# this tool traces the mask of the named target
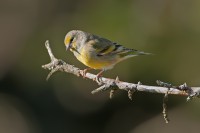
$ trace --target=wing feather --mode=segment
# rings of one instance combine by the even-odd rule
[[[97,56],[102,56],[110,54],[119,54],[126,53],[134,50],[132,49],[130,49],[126,48],[119,44],[111,41],[107,39],[99,37],[100,36],[94,36],[93,34],[92,38],[91,36],[89,41],[88,39],[88,43],[96,50]]]
[[[113,42],[109,40],[98,36],[92,35],[91,35],[89,40],[88,41],[89,44],[95,49],[97,57],[98,56],[103,56],[115,54],[122,56],[125,56],[129,54],[134,54],[132,55],[136,54],[137,55],[140,51],[133,49],[127,48],[117,43]]]

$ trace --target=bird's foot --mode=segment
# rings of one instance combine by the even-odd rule
[[[102,73],[105,71],[103,70],[99,72],[93,80],[94,81],[96,81],[100,86],[102,84],[102,80],[101,76],[102,78]]]
[[[91,68],[87,68],[81,71],[81,73],[82,77],[85,78],[86,77],[86,73],[90,70],[91,70]]]

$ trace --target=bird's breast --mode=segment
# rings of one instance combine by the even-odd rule
[[[80,53],[82,54],[75,54],[76,58],[85,65],[91,68],[96,69],[108,69],[112,68],[114,64],[112,60],[109,60],[105,58],[105,59],[101,57],[96,56],[96,55],[91,52],[89,52],[83,49],[83,51],[82,49]]]

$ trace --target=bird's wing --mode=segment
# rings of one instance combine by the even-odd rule
[[[99,37],[95,37],[95,39],[91,39],[88,43],[89,45],[93,45],[92,46],[95,50],[97,54],[97,56],[102,56],[110,54],[124,54],[131,51],[135,51],[132,49],[126,48],[121,45],[117,43],[111,42],[111,41],[104,38]]]

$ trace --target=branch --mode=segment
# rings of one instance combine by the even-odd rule
[[[158,86],[154,86],[144,85],[143,86],[141,82],[138,82],[137,84],[120,81],[118,77],[116,79],[112,79],[103,77],[100,77],[100,81],[96,82],[101,86],[90,93],[95,94],[99,92],[110,90],[110,98],[114,97],[114,92],[117,90],[124,90],[128,92],[128,96],[132,101],[132,94],[136,91],[141,91],[154,93],[158,93],[165,94],[164,96],[163,103],[163,115],[166,122],[167,123],[168,123],[167,112],[167,107],[166,103],[168,95],[171,94],[185,96],[187,96],[187,101],[195,97],[200,97],[200,87],[189,87],[185,82],[183,85],[177,86],[173,86],[172,84],[166,83],[158,80],[155,82],[159,85]],[[84,70],[82,70],[72,65],[68,64],[62,60],[58,59],[54,56],[50,47],[50,45],[48,39],[45,43],[51,62],[42,66],[42,68],[50,70],[50,72],[47,77],[47,81],[51,76],[52,74],[58,71],[60,71],[73,74],[77,76],[93,80],[94,82],[97,75],[90,73],[88,73],[84,74]]]
[[[93,94],[103,91],[110,90],[112,90],[112,94],[114,90],[124,90],[128,92],[129,98],[131,98],[133,92],[137,91],[141,91],[155,93],[159,93],[166,94],[166,93],[170,94],[179,95],[188,96],[188,99],[195,96],[196,97],[198,97],[200,94],[200,87],[189,87],[185,84],[181,85],[177,87],[172,85],[171,84],[162,82],[158,80],[157,83],[160,86],[156,86],[142,85],[141,82],[139,82],[137,84],[120,81],[118,77],[116,79],[112,79],[103,77],[100,77],[100,83],[98,82],[99,85],[101,85],[100,87],[96,89],[91,92]],[[49,57],[50,55],[51,62],[47,64],[42,66],[42,68],[46,69],[51,70],[51,71],[47,77],[47,81],[53,73],[57,71],[60,71],[73,74],[77,76],[81,76],[84,78],[90,79],[92,80],[96,78],[96,75],[91,73],[86,73],[84,77],[83,74],[83,70],[80,69],[72,65],[68,64],[60,59],[58,59],[54,56],[50,47],[50,46],[48,39],[45,43],[45,45],[48,51]]]

